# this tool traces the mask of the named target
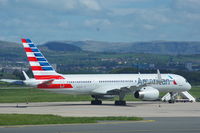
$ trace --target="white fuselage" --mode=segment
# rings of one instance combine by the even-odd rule
[[[28,79],[24,81],[25,84],[35,86],[40,89],[52,91],[57,93],[74,94],[89,94],[95,97],[95,104],[99,102],[97,96],[104,95],[118,95],[120,100],[119,104],[121,105],[125,94],[135,92],[135,96],[140,97],[143,99],[157,99],[160,92],[177,92],[186,91],[190,89],[191,85],[181,76],[173,74],[160,74],[159,70],[157,70],[157,74],[95,74],[73,75],[64,75],[57,73],[40,51],[34,43],[30,39],[22,39],[22,44],[26,53],[29,62],[35,79]],[[142,92],[138,92],[139,89]]]
[[[191,85],[186,81],[186,79],[181,76],[173,74],[161,74],[162,80],[162,82],[158,82],[158,79],[157,74],[84,74],[80,75],[62,75],[65,79],[54,80],[52,83],[60,86],[56,88],[41,88],[46,90],[51,91],[58,93],[71,94],[106,94],[109,90],[118,89],[126,87],[128,88],[132,87],[136,87],[140,85],[147,85],[152,87],[156,89],[160,92],[178,92],[187,91],[191,89]],[[28,82],[24,82],[29,85],[33,85],[33,86],[38,84],[44,82],[43,80],[38,80],[32,79],[32,81]],[[64,87],[65,84],[73,86],[68,88]]]

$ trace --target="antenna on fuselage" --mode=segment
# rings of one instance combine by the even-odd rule
[[[157,75],[158,83],[161,83],[162,81],[162,79],[159,69],[157,69]]]
[[[157,69],[157,76],[158,80],[162,80],[161,75],[159,69]]]

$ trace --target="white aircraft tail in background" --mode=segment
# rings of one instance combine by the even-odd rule
[[[25,80],[29,80],[30,79],[27,74],[23,71],[22,72],[24,76]]]
[[[23,84],[32,86],[34,85],[37,85],[38,83],[36,79],[34,78],[32,78],[30,79],[27,74],[23,71],[22,72],[24,76],[25,80],[20,80],[6,79],[0,79],[1,82],[5,82],[18,85],[25,85]]]

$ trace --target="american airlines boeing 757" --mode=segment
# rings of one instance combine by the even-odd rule
[[[94,105],[98,105],[102,104],[102,99],[106,99],[116,97],[114,96],[119,96],[119,100],[115,101],[115,105],[126,105],[124,98],[127,94],[133,94],[137,98],[144,100],[158,100],[160,92],[170,92],[170,98],[169,102],[174,102],[175,93],[187,91],[191,89],[191,85],[187,81],[185,78],[179,75],[171,74],[160,74],[159,70],[157,70],[157,74],[83,74],[65,75],[57,73],[33,42],[29,39],[21,39],[33,73],[34,77],[33,79],[25,78],[28,79],[24,81],[24,83],[31,86],[35,86],[40,89],[51,91],[56,93],[73,94],[89,94],[95,99],[90,102]]]

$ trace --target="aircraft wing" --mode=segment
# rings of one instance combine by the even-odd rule
[[[108,94],[117,95],[121,93],[128,94],[126,93],[131,93],[141,89],[143,87],[148,85],[146,84],[142,85],[134,86],[124,86],[119,88],[119,86],[112,86],[106,87],[105,85],[105,88],[100,88],[93,90],[93,93],[102,94]]]
[[[143,84],[143,85],[134,86],[130,86],[122,87],[118,89],[112,89],[107,91],[107,94],[118,94],[119,95],[121,93],[125,94],[130,93],[134,93],[134,92],[139,90],[144,87],[148,85],[147,84]]]
[[[105,87],[107,86],[93,90],[94,93],[101,94],[106,94],[117,95],[121,94],[134,93],[134,92],[139,90],[144,87],[151,85],[152,84],[146,83],[144,84],[139,84],[131,86],[121,86],[121,87],[113,85],[114,86]],[[159,84],[162,82],[162,78],[159,70],[157,70],[158,85]]]

